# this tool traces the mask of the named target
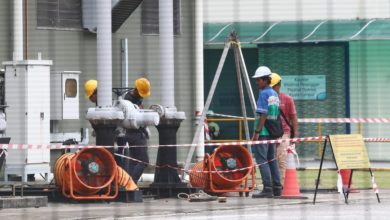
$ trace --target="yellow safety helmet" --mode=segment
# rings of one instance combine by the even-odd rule
[[[271,81],[270,86],[272,87],[278,84],[282,79],[279,74],[275,73],[272,73],[271,76]]]
[[[139,95],[144,98],[150,96],[150,81],[145,78],[140,78],[135,81],[135,86],[138,91]]]
[[[93,94],[97,88],[98,82],[95,80],[88,80],[84,85],[85,90],[85,94],[88,98],[93,95]]]

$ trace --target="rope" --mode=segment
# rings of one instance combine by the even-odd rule
[[[241,47],[240,42],[232,41],[228,42],[233,45],[236,45],[237,47]]]
[[[238,172],[254,168],[255,167],[259,167],[269,163],[276,160],[276,158],[274,158],[268,161],[258,164],[254,163],[254,165],[249,167],[244,167],[232,170],[217,170],[213,171],[195,170],[196,171],[190,170],[186,170],[182,168],[177,167],[170,165],[167,164],[167,165],[160,166],[155,164],[147,163],[143,161],[130,157],[123,155],[115,153],[114,154],[114,155],[120,157],[130,160],[140,163],[142,163],[149,166],[160,169],[163,168],[171,168],[181,172],[192,173],[190,172],[201,173],[231,173]]]
[[[196,201],[212,201],[217,200],[218,197],[216,196],[212,196],[208,194],[201,190],[197,193],[188,194],[186,193],[179,193],[177,196],[177,198],[181,200]]]

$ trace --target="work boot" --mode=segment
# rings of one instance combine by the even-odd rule
[[[262,191],[258,193],[252,194],[252,198],[272,198],[273,196],[273,191],[272,187],[264,187]]]
[[[276,197],[280,197],[282,194],[282,188],[283,190],[282,186],[274,186],[273,189],[273,195]]]

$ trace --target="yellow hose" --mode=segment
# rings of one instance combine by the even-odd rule
[[[123,186],[126,190],[127,191],[133,191],[138,190],[138,189],[137,185],[134,182],[129,174],[124,170],[121,167],[117,166],[117,171],[118,181],[119,185]]]
[[[203,171],[207,171],[207,164],[205,169],[204,167],[204,161],[200,161],[193,166],[190,173],[189,174],[190,178],[190,182],[191,186],[195,187],[199,187],[204,189],[207,188],[209,181],[208,174],[205,172]]]

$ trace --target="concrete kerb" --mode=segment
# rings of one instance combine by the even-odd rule
[[[48,198],[45,196],[28,196],[24,197],[0,197],[0,209],[11,208],[25,208],[36,207],[34,208],[42,207],[46,207],[48,204]]]

